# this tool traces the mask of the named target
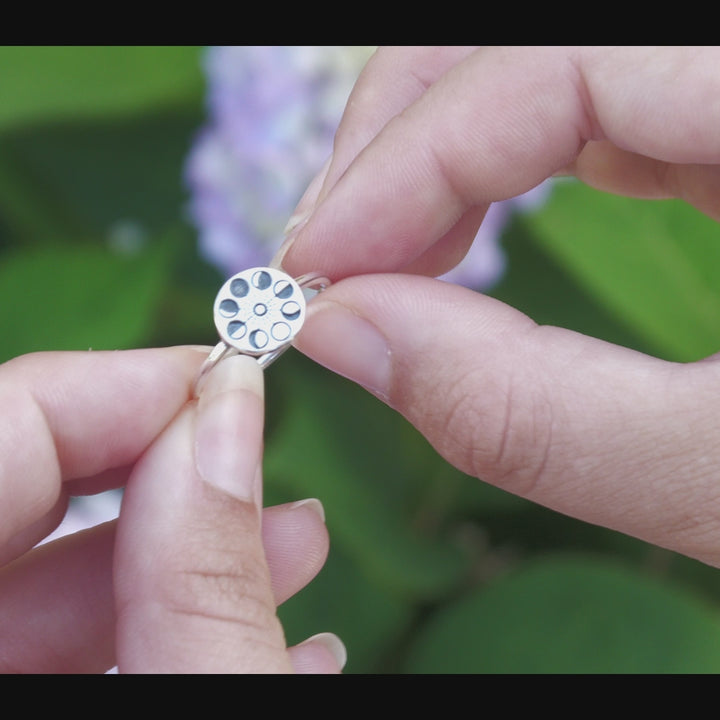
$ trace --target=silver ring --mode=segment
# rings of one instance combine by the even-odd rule
[[[201,383],[212,368],[223,358],[236,354],[245,354],[255,357],[262,368],[266,368],[288,349],[304,323],[308,294],[320,292],[330,285],[330,279],[319,273],[309,273],[294,279],[281,270],[268,267],[256,267],[244,270],[230,277],[221,287],[216,297],[213,308],[214,321],[221,340],[212,350],[201,367],[195,382],[195,395],[197,397]]]

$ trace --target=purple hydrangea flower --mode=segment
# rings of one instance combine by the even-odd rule
[[[472,246],[464,258],[457,266],[440,278],[444,280],[479,290],[486,290],[494,285],[503,275],[506,263],[505,254],[500,243],[503,232],[514,212],[529,212],[541,206],[546,200],[550,192],[552,181],[548,180],[520,196],[491,204],[479,229]]]
[[[208,121],[199,134],[186,162],[186,179],[191,192],[189,213],[199,233],[200,254],[227,276],[251,266],[268,264],[282,241],[282,231],[303,192],[332,151],[333,137],[353,85],[372,50],[366,47],[298,47],[278,46],[262,47],[209,47],[204,58],[208,84]],[[510,213],[536,205],[545,197],[547,188],[542,186],[521,197],[493,204],[466,259],[442,278],[478,289],[488,289],[503,274],[505,261],[498,240]]]
[[[209,117],[189,155],[186,174],[191,193],[190,214],[198,229],[201,255],[228,275],[249,266],[268,263],[281,243],[283,229],[305,188],[331,153],[333,137],[353,85],[372,49],[363,47],[292,47],[282,46],[262,47],[210,47],[205,54]]]

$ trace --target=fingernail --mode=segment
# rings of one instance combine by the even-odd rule
[[[334,302],[316,298],[309,304],[304,326],[296,339],[296,347],[315,361],[335,372],[361,385],[383,399],[388,398],[391,374],[391,353],[386,339],[370,321],[360,317],[344,306]]]
[[[326,179],[332,160],[332,153],[327,159],[319,171],[311,181],[297,205],[285,230],[285,234],[289,234],[297,225],[299,221],[309,216],[316,205]]]
[[[301,228],[306,224],[314,209],[329,169],[332,159],[332,154],[318,173],[309,184],[307,188],[285,226],[283,233],[286,239],[276,253],[270,263],[271,267],[281,269],[283,259]]]
[[[325,515],[324,508],[320,500],[313,498],[309,498],[304,500],[298,501],[291,505],[292,508],[306,507],[314,512],[319,516],[323,523],[325,522]]]
[[[292,226],[288,233],[284,241],[273,257],[269,264],[270,267],[282,270],[284,258],[291,246],[294,242],[298,234],[310,218],[312,211],[308,210],[307,212],[297,216],[293,216],[288,224],[289,227],[292,222]]]
[[[340,670],[343,669],[347,661],[347,651],[345,645],[335,633],[325,632],[314,635],[300,644],[303,645],[311,642],[322,644],[333,656],[337,663]]]
[[[312,213],[312,208],[311,208],[303,212],[297,212],[292,215],[282,233],[287,237],[295,230],[305,223]]]
[[[262,493],[260,475],[264,411],[264,400],[263,371],[253,357],[238,355],[224,359],[216,365],[208,375],[198,400],[196,424],[195,457],[197,471],[204,481],[240,499],[253,502],[260,506]]]

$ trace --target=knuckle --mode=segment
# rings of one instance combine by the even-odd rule
[[[554,444],[553,431],[553,407],[547,394],[541,386],[530,385],[524,377],[522,383],[509,372],[500,383],[478,383],[467,377],[459,378],[455,386],[448,395],[450,409],[445,420],[445,441],[444,454],[453,458],[463,471],[517,495],[526,496],[532,493],[546,475],[549,467]],[[482,388],[481,392],[467,393],[467,387]]]
[[[186,535],[193,540],[185,543],[181,551],[167,569],[167,575],[162,583],[162,603],[170,612],[202,618],[219,620],[252,628],[267,628],[275,614],[275,604],[272,595],[269,572],[258,531],[252,530],[243,531],[244,523],[238,523],[238,530],[232,534],[232,542],[228,546],[227,535],[218,535],[212,527],[194,529]]]
[[[176,574],[172,582],[172,589],[164,596],[163,603],[167,615],[174,618],[173,625],[179,633],[189,637],[207,638],[212,636],[236,646],[265,645],[276,638],[278,646],[284,648],[279,632],[279,623],[272,598],[259,590],[264,578],[261,569],[244,564],[225,571],[210,571],[206,568],[188,568]]]

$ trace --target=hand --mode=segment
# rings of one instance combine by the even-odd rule
[[[17,358],[0,367],[0,396],[3,406],[0,433],[0,667],[4,672],[103,672],[117,664],[120,672],[338,672],[345,652],[337,638],[325,633],[288,650],[274,608],[309,582],[323,565],[329,544],[318,501],[307,501],[267,509],[261,514],[262,371],[253,359],[232,357],[219,364],[208,377],[198,402],[189,402],[192,382],[206,351],[176,348],[104,353],[41,353]],[[60,523],[70,494],[96,492],[127,483],[119,521],[106,524],[33,548]]]
[[[720,496],[716,476],[720,461],[720,421],[716,412],[720,383],[718,355],[688,366],[666,362],[563,329],[537,326],[530,318],[489,297],[420,275],[438,276],[455,265],[465,253],[490,202],[521,194],[556,173],[571,173],[597,188],[633,196],[681,198],[720,220],[720,105],[707,101],[720,95],[720,51],[716,48],[527,49],[385,48],[375,55],[357,82],[336,137],[333,157],[302,200],[291,223],[293,229],[277,261],[294,276],[314,269],[339,281],[313,302],[297,346],[317,361],[363,385],[405,415],[450,463],[470,474],[566,514],[624,532],[720,567]]]

